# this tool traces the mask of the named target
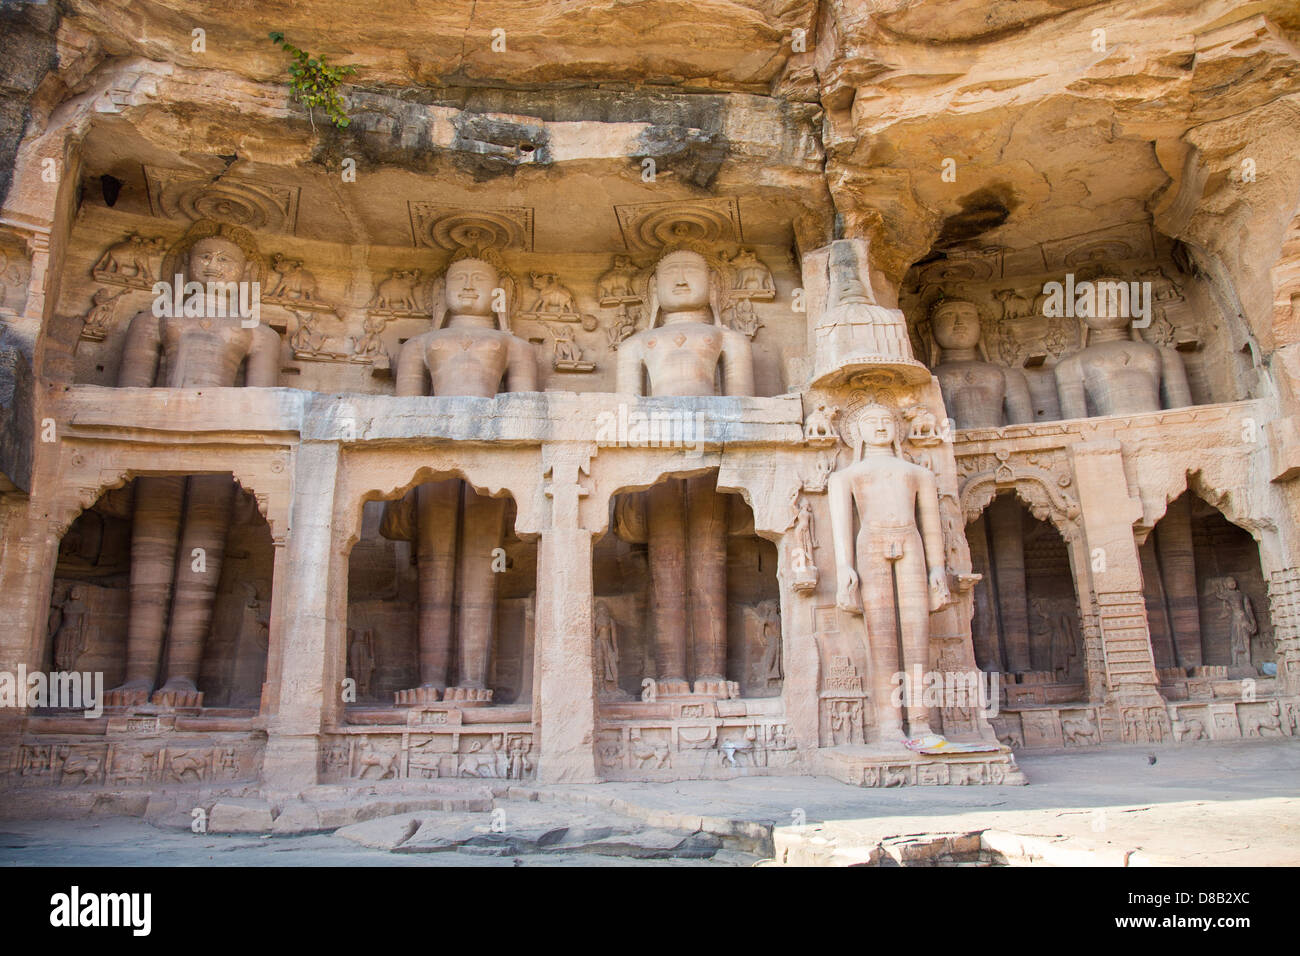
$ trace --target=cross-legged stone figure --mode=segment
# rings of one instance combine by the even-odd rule
[[[415,542],[419,588],[418,636],[420,687],[397,693],[397,703],[425,703],[440,699],[484,703],[492,699],[487,684],[490,657],[496,631],[496,576],[493,570],[494,550],[502,546],[506,500],[480,496],[460,478],[424,484],[415,489],[416,521]],[[522,392],[537,391],[536,353],[530,343],[508,331],[509,283],[503,287],[503,265],[495,252],[463,250],[455,255],[446,272],[441,302],[435,302],[435,329],[407,341],[398,356],[395,391],[402,396],[429,394],[440,396],[492,397],[503,391]],[[456,685],[448,686],[454,632],[457,655]],[[494,298],[504,307],[494,312]]]
[[[972,302],[954,298],[941,300],[931,310],[932,334],[941,351],[934,373],[939,382],[945,406],[951,413],[958,428],[991,427],[1034,421],[1034,412],[1027,382],[1023,373],[1017,369],[1004,368],[980,359],[978,352],[981,330],[978,309]]]
[[[890,703],[896,675],[917,666],[924,672],[929,665],[929,614],[950,604],[936,481],[933,473],[894,454],[897,424],[892,410],[876,404],[862,409],[855,420],[860,459],[830,476],[828,487],[838,578],[837,603],[842,610],[865,615],[873,694],[882,743],[897,742],[903,738],[902,713]],[[927,709],[913,705],[908,712],[911,737],[920,738],[931,734]],[[898,649],[900,635],[904,658],[900,661]],[[859,530],[854,536],[855,516]]]
[[[730,694],[726,677],[726,501],[711,475],[662,481],[647,492],[648,556],[650,565],[652,614],[659,695],[689,693],[688,655],[694,661],[695,693],[723,696]],[[701,396],[718,394],[717,378],[721,368],[723,395],[753,395],[753,362],[749,338],[722,325],[719,306],[720,284],[704,255],[688,249],[676,249],[660,257],[650,282],[649,327],[625,340],[618,349],[617,389],[621,393],[658,396]]]
[[[1088,330],[1087,347],[1062,359],[1054,371],[1063,420],[1088,417],[1090,409],[1097,415],[1118,415],[1154,411],[1191,405],[1192,399],[1185,369],[1181,357],[1173,350],[1133,339],[1129,327],[1130,317],[1117,308],[1114,315],[1086,315],[1081,318]],[[1096,286],[1120,280],[1097,279]]]
[[[230,475],[139,477],[135,484],[127,648],[126,683],[106,693],[106,704],[131,706],[146,703],[155,685],[165,638],[167,645],[164,686],[153,695],[154,702],[177,707],[201,707],[202,699],[196,684],[214,609],[235,492]],[[274,387],[279,379],[280,337],[264,324],[246,328],[238,315],[218,316],[213,297],[208,295],[203,316],[155,316],[152,310],[139,312],[129,324],[118,379],[119,387],[201,388],[234,386],[242,365],[247,386]],[[241,228],[199,220],[168,256],[182,267],[165,272],[183,271],[187,283],[231,283],[259,280],[265,268],[251,235]],[[166,379],[157,383],[160,356],[165,359]]]

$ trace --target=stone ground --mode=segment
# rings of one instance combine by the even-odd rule
[[[503,833],[494,833],[489,813],[429,811],[388,816],[327,833],[298,836],[217,835],[154,827],[137,818],[100,817],[58,821],[8,820],[0,823],[0,865],[425,866],[748,866],[776,855],[788,863],[833,864],[930,857],[914,850],[933,836],[982,834],[984,848],[1013,863],[1114,865],[1167,864],[1206,866],[1300,864],[1300,741],[1284,739],[1212,743],[1155,750],[1137,748],[1019,758],[1031,784],[1025,787],[930,787],[866,790],[814,777],[753,777],[722,781],[518,788],[496,805],[505,811]]]

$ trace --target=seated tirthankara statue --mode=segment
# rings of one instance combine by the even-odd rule
[[[1082,317],[1086,327],[1084,349],[1062,359],[1055,369],[1062,419],[1089,417],[1090,409],[1097,415],[1130,414],[1191,405],[1192,401],[1185,369],[1181,358],[1175,351],[1135,339],[1129,328],[1130,317],[1117,308],[1114,315],[1086,315]],[[1099,286],[1108,281],[1120,282],[1101,278],[1093,284]]]
[[[897,424],[893,412],[881,405],[869,405],[858,412],[851,426],[860,459],[830,476],[828,490],[838,576],[837,603],[842,610],[864,615],[875,705],[881,744],[899,743],[903,740],[902,713],[891,701],[897,673],[929,669],[929,615],[952,603],[948,585],[936,479],[932,471],[907,461],[894,452]],[[942,740],[931,733],[927,708],[915,705],[907,709],[911,736],[930,744]],[[855,515],[860,529],[854,537]],[[900,635],[903,659],[899,660]]]
[[[196,683],[214,608],[235,488],[230,475],[191,476],[141,477],[136,480],[132,540],[126,683],[105,695],[109,705],[134,705],[146,702],[155,685],[163,643],[167,639],[166,683],[154,696],[155,702],[175,706],[199,706],[203,700]],[[280,360],[280,337],[266,325],[244,328],[239,317],[205,307],[202,315],[157,316],[152,311],[140,312],[129,324],[118,380],[119,386],[189,388],[234,386],[240,366],[247,359],[246,386],[276,386]],[[259,281],[265,266],[249,233],[240,228],[199,220],[170,252],[165,278],[182,271],[187,282],[216,283]],[[166,380],[156,384],[160,353],[165,360]],[[202,549],[203,563],[190,560],[197,547]]]
[[[492,699],[486,684],[496,628],[496,576],[492,570],[493,550],[502,546],[506,500],[481,496],[459,478],[424,484],[415,489],[413,529],[393,534],[391,517],[385,533],[414,539],[418,565],[418,635],[420,687],[397,693],[397,703],[426,703],[442,699],[483,703]],[[503,296],[505,309],[493,312],[495,290],[514,287],[496,251],[464,249],[456,253],[446,271],[442,296],[435,300],[434,329],[407,341],[398,356],[395,390],[399,396],[426,395],[426,371],[435,396],[493,397],[502,391],[524,392],[537,391],[537,368],[534,348],[509,330],[510,295]],[[454,617],[458,656],[455,687],[448,687]]]
[[[969,301],[953,298],[938,300],[931,310],[932,334],[941,351],[933,371],[939,382],[945,406],[958,428],[992,427],[1033,421],[1033,406],[1025,376],[1020,370],[1002,367],[981,359],[977,352],[981,334],[980,318],[977,307]]]
[[[659,482],[648,491],[648,553],[651,581],[651,598],[659,695],[689,693],[687,637],[690,633],[696,693],[727,697],[726,664],[726,498],[715,491],[715,479],[710,475]],[[644,395],[643,374],[651,396],[704,396],[717,394],[716,378],[721,363],[723,395],[753,395],[753,357],[748,337],[722,326],[719,304],[720,288],[717,276],[702,253],[677,248],[660,257],[650,282],[649,327],[620,344],[616,386],[621,393]]]

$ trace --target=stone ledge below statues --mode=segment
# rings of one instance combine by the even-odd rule
[[[981,753],[929,756],[908,752],[901,747],[865,746],[843,746],[818,749],[813,758],[813,771],[844,782],[864,787],[991,785],[1024,785],[1029,782],[1016,764],[1014,757],[1006,747],[999,753]]]
[[[144,389],[78,385],[50,395],[47,413],[63,424],[64,436],[129,441],[157,441],[161,435],[174,442],[200,443],[239,434],[255,434],[260,444],[266,434],[299,435],[301,440],[364,443],[424,439],[522,444],[562,441],[595,442],[600,447],[675,448],[686,445],[774,444],[804,446],[802,399],[796,394],[760,398],[732,396],[676,397],[642,397],[612,393],[508,393],[489,398],[324,394],[285,388]],[[635,432],[636,414],[644,417],[641,433]],[[664,441],[661,427],[678,428]]]

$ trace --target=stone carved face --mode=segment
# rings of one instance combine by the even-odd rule
[[[1125,328],[1131,320],[1131,315],[1125,309],[1116,309],[1115,314],[1097,315],[1101,311],[1111,312],[1109,308],[1103,305],[1104,296],[1100,290],[1106,288],[1105,284],[1128,285],[1127,281],[1117,276],[1100,275],[1092,281],[1097,294],[1092,314],[1079,316],[1088,328],[1094,331],[1112,330]]]
[[[873,405],[862,410],[857,417],[856,428],[863,442],[868,445],[883,447],[892,446],[896,435],[897,424],[893,412],[883,406]]]
[[[205,283],[212,282],[234,282],[242,280],[248,260],[242,249],[232,240],[218,236],[209,236],[198,241],[189,249],[188,262],[188,280]]]
[[[979,312],[976,306],[971,302],[953,299],[945,301],[934,310],[932,317],[932,328],[935,339],[942,348],[961,350],[975,348],[979,341],[981,332]]]
[[[699,310],[709,308],[709,266],[702,255],[688,251],[677,251],[669,254],[658,262],[655,272],[656,290],[660,309],[667,313]]]
[[[499,286],[500,280],[498,272],[490,263],[477,259],[469,258],[454,262],[447,270],[445,278],[445,301],[449,314],[489,317],[493,315],[492,308],[493,290]]]

